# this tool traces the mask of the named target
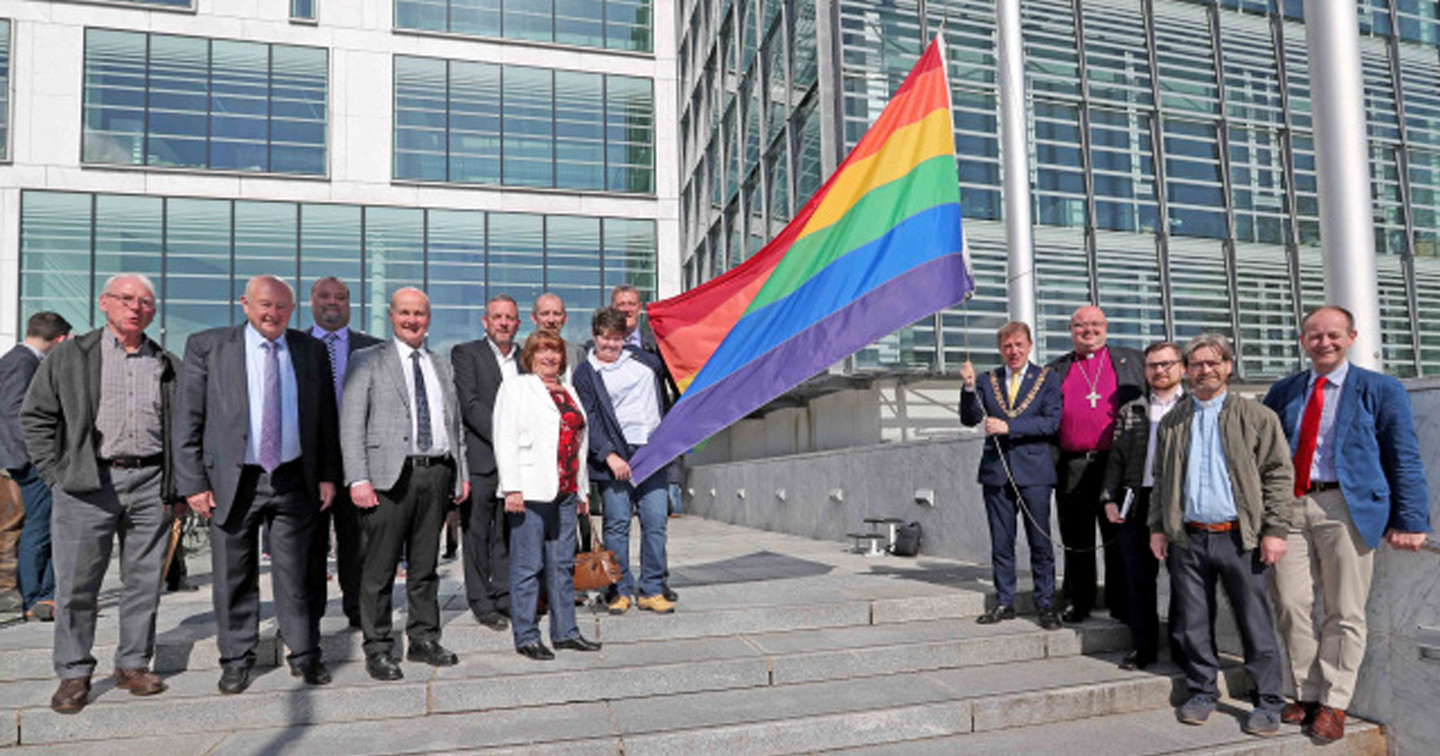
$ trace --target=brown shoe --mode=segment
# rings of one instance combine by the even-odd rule
[[[25,615],[26,621],[39,622],[50,622],[54,621],[55,613],[55,602],[52,600],[41,600],[32,605],[30,609],[26,611]]]
[[[52,710],[64,714],[74,714],[82,710],[88,702],[88,696],[91,686],[90,677],[62,678],[56,693],[52,696],[51,703]]]
[[[1328,706],[1320,706],[1307,733],[1315,739],[1325,742],[1333,742],[1344,738],[1344,728],[1345,712]]]
[[[129,690],[132,695],[139,696],[147,696],[157,694],[165,690],[166,686],[157,675],[151,672],[145,667],[130,669],[117,668],[114,673],[115,684],[117,688]]]
[[[1281,716],[1282,723],[1293,725],[1308,725],[1312,723],[1319,706],[1318,702],[1306,701],[1299,701],[1288,704],[1282,709]]]

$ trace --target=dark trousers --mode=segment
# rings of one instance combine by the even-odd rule
[[[379,506],[360,512],[365,547],[361,583],[360,612],[365,654],[392,654],[392,598],[396,570],[403,552],[407,559],[406,589],[408,610],[407,636],[412,643],[438,641],[441,634],[436,566],[446,506],[451,497],[456,470],[453,461],[421,466],[407,461],[395,486],[386,491],[377,491]]]
[[[343,612],[353,625],[360,622],[359,606],[363,548],[359,517],[350,499],[347,487],[339,486],[330,508],[319,514],[312,546],[313,570],[318,579],[315,611],[318,616],[325,616],[328,590],[326,580],[330,533],[333,523],[338,582],[342,595]]]
[[[1212,632],[1212,614],[1217,580],[1223,584],[1242,637],[1246,671],[1256,688],[1257,706],[1278,711],[1284,704],[1282,693],[1282,671],[1268,591],[1268,566],[1261,562],[1258,549],[1243,550],[1238,529],[1223,533],[1188,532],[1189,547],[1171,543],[1167,565],[1171,578],[1171,588],[1179,618],[1171,617],[1172,624],[1178,622],[1176,636],[1182,651],[1180,665],[1185,672],[1190,692],[1217,695],[1218,662]]]
[[[471,495],[461,506],[460,519],[463,530],[463,570],[467,601],[472,612],[477,616],[494,612],[511,613],[509,567],[509,552],[506,519],[502,500],[497,499],[498,474],[492,473],[488,475],[470,475]]]
[[[1143,661],[1153,661],[1158,655],[1158,636],[1157,581],[1159,564],[1150,547],[1150,534],[1147,522],[1151,488],[1141,488],[1136,491],[1126,519],[1119,527],[1119,541],[1117,545],[1123,562],[1127,585],[1126,593],[1129,603],[1126,615],[1132,638],[1132,647]],[[1174,613],[1172,596],[1172,618]]]
[[[1062,540],[1066,548],[1063,593],[1069,608],[1082,614],[1089,614],[1093,609],[1097,590],[1096,547],[1096,526],[1098,522],[1103,543],[1111,543],[1118,534],[1118,526],[1106,520],[1099,499],[1108,452],[1093,452],[1083,455],[1063,454],[1057,471],[1059,479],[1056,491],[1057,510]],[[1125,573],[1119,549],[1109,548],[1104,550],[1106,577],[1106,605],[1112,617],[1124,621],[1128,608]]]
[[[576,498],[572,495],[564,495],[551,502],[526,502],[524,513],[506,513],[510,534],[510,593],[513,602],[512,627],[516,648],[542,641],[537,618],[538,599],[542,588],[547,590],[550,616],[550,635],[552,642],[570,639],[580,635],[575,616],[573,571],[576,540]]]
[[[214,589],[213,596],[222,666],[255,664],[260,608],[258,539],[262,527],[269,529],[274,611],[281,636],[289,651],[287,658],[292,665],[304,664],[319,655],[319,615],[314,612],[315,581],[312,571],[311,547],[317,521],[318,501],[306,488],[302,464],[297,460],[284,464],[268,475],[259,466],[247,465],[243,471],[236,497],[224,522],[211,521],[211,543]]]
[[[19,486],[24,505],[24,524],[17,547],[17,582],[26,610],[41,600],[54,600],[55,582],[52,559],[51,526],[52,495],[49,487],[40,477],[33,464],[21,470],[11,470],[12,479]]]
[[[1020,511],[1014,488],[1008,485],[996,486],[985,485],[984,495],[991,542],[993,577],[997,592],[997,604],[1005,606],[1013,605],[1016,591],[1015,544],[1017,533],[1017,519],[1023,520],[1030,552],[1035,605],[1042,609],[1052,606],[1055,581],[1054,558],[1049,521],[1052,486],[1020,486],[1019,491],[1031,516]]]

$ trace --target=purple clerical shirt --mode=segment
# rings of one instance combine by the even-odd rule
[[[1084,452],[1111,449],[1115,419],[1118,411],[1117,380],[1108,349],[1103,348],[1088,359],[1078,357],[1072,362],[1062,387],[1063,404],[1059,434],[1060,449],[1065,452]],[[1101,396],[1092,409],[1088,396],[1092,390],[1092,383],[1094,391]]]

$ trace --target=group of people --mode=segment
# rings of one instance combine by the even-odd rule
[[[119,642],[114,661],[114,686],[144,696],[167,688],[151,669],[162,575],[174,553],[170,523],[189,512],[208,520],[221,693],[239,694],[249,687],[259,644],[261,532],[267,537],[275,616],[291,673],[312,686],[332,682],[320,648],[319,621],[326,611],[331,526],[344,614],[363,635],[366,670],[376,680],[402,679],[392,624],[392,595],[399,565],[405,565],[407,659],[440,667],[457,664],[457,656],[442,645],[437,568],[441,533],[449,508],[461,509],[465,594],[476,621],[497,631],[511,630],[518,653],[541,661],[555,658],[538,628],[542,592],[548,599],[551,647],[586,652],[601,649],[578,630],[572,576],[578,518],[588,519],[592,479],[603,496],[605,545],[620,557],[623,574],[606,599],[612,615],[632,606],[662,614],[673,612],[678,597],[668,587],[665,546],[670,480],[664,473],[636,484],[627,462],[646,442],[674,398],[673,385],[640,322],[641,300],[636,288],[622,284],[593,319],[593,348],[566,343],[560,335],[568,319],[562,298],[547,292],[533,303],[534,332],[519,345],[519,307],[512,297],[497,294],[486,303],[483,338],[454,347],[449,360],[425,346],[432,310],[423,290],[402,287],[389,300],[390,337],[375,338],[350,328],[349,288],[336,277],[320,278],[311,287],[312,328],[289,328],[297,301],[289,283],[268,274],[250,279],[240,300],[245,322],[193,334],[179,359],[145,333],[157,312],[156,289],[144,275],[122,273],[107,280],[98,301],[106,325],[72,339],[64,319],[50,312],[32,316],[25,341],[0,362],[0,456],[25,494],[26,531],[44,529],[51,555],[34,554],[22,582],[25,606],[36,619],[55,619],[54,666],[60,682],[50,704],[57,713],[76,713],[89,703],[100,588],[117,538],[120,548]],[[628,557],[632,511],[641,517],[641,579],[634,581]]]
[[[1025,523],[1039,623],[1049,630],[1086,619],[1096,605],[1096,526],[1106,562],[1105,602],[1112,616],[1130,625],[1133,648],[1120,663],[1125,669],[1142,669],[1156,662],[1159,649],[1157,570],[1164,561],[1170,578],[1170,644],[1172,659],[1183,669],[1191,695],[1176,712],[1181,722],[1203,725],[1216,708],[1218,663],[1213,634],[1217,581],[1225,588],[1243,643],[1245,668],[1254,686],[1255,707],[1244,720],[1246,733],[1274,735],[1282,723],[1296,724],[1320,741],[1340,740],[1366,646],[1366,609],[1376,549],[1384,542],[1399,550],[1419,550],[1430,530],[1428,493],[1408,395],[1399,380],[1351,364],[1346,355],[1357,334],[1353,314],[1335,305],[1312,310],[1301,321],[1299,340],[1311,366],[1274,384],[1260,402],[1227,390],[1236,358],[1228,338],[1204,333],[1184,345],[1161,341],[1139,351],[1107,344],[1108,323],[1102,309],[1088,305],[1075,311],[1069,324],[1074,349],[1042,368],[1029,360],[1034,341],[1025,323],[1009,322],[997,333],[1002,366],[981,375],[965,362],[960,412],[964,425],[983,425],[987,440],[978,471],[990,527],[996,604],[977,620],[985,625],[1014,618],[1016,523]],[[1055,591],[1055,553],[1061,545],[1065,556],[1064,612]],[[1059,520],[1060,543],[1051,543],[1049,516],[1052,491]],[[1283,670],[1276,628],[1288,651],[1289,668]],[[1287,703],[1282,690],[1288,675],[1297,700]],[[1317,591],[1323,608],[1314,615]]]

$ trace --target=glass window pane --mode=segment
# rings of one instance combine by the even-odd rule
[[[607,218],[603,222],[604,244],[604,276],[603,287],[606,298],[603,303],[608,305],[608,292],[622,283],[633,285],[640,291],[645,301],[654,301],[657,288],[655,264],[657,253],[656,228],[654,221]]]
[[[394,178],[446,181],[447,65],[444,60],[398,56],[394,60],[395,93]]]
[[[309,290],[316,280],[326,276],[335,276],[350,288],[352,325],[358,329],[366,322],[360,288],[362,277],[361,210],[358,206],[307,204],[300,207],[300,277],[301,287],[296,294],[301,301],[299,323],[307,325],[314,323],[309,304]]]
[[[424,212],[415,208],[372,207],[365,210],[365,278],[362,298],[365,303],[365,329],[372,334],[387,334],[391,332],[387,317],[389,298],[399,288],[410,286],[425,289],[424,262]]]
[[[521,303],[532,302],[544,289],[544,217],[539,215],[491,213],[489,217],[489,233],[487,298],[501,293],[508,294]]]
[[[208,163],[206,138],[208,106],[209,41],[204,39],[164,35],[151,35],[148,64],[147,104],[148,108],[147,145],[147,165],[172,167],[206,167]]]
[[[594,0],[554,0],[554,13],[555,43],[592,47],[605,47],[605,3]]]
[[[605,115],[605,77],[595,74],[564,71],[555,71],[556,178],[558,186],[566,188],[600,190],[605,188],[606,130]]]
[[[507,66],[503,73],[503,179],[505,184],[548,187],[554,186],[554,134],[553,111],[554,97],[553,70]]]
[[[501,0],[450,0],[449,15],[449,31],[454,33],[497,37],[501,36]],[[430,4],[444,6],[443,0],[427,0]]]
[[[231,293],[235,323],[244,318],[238,303],[250,278],[264,274],[279,276],[299,292],[297,236],[297,207],[294,203],[235,201],[234,206],[234,276],[231,287]]]
[[[394,9],[394,23],[396,28],[436,31],[447,31],[447,0],[395,0]],[[455,6],[469,5],[468,0],[455,0]]]
[[[501,67],[493,64],[452,61],[449,65],[449,169],[448,180],[456,182],[494,184],[501,184],[501,104],[496,95],[501,90]]]
[[[316,19],[316,0],[291,0],[290,11],[291,19],[312,21]]]
[[[86,35],[85,78],[85,111],[83,161],[137,165],[143,163],[145,120],[146,34],[95,29],[87,29]]]
[[[231,170],[264,171],[270,166],[267,144],[269,136],[269,47],[262,44],[217,40],[212,45],[210,136],[211,142],[210,168]]]
[[[642,52],[650,52],[652,48],[651,41],[651,0],[606,0],[603,4],[605,17],[605,46],[609,48]],[[778,3],[771,2],[766,5],[778,7]]]
[[[198,331],[231,323],[231,202],[224,200],[176,198],[166,201],[166,256],[162,323],[167,347],[180,352],[189,336]]]
[[[35,191],[24,191],[21,198],[20,269],[20,311],[22,320],[39,311],[55,311],[65,317],[77,332],[94,328],[93,312],[96,292],[92,287],[91,266],[92,228],[92,196],[88,194]]]
[[[554,41],[554,0],[524,0],[520,2],[509,0],[503,4],[502,33],[505,38],[548,42]]]
[[[9,160],[10,109],[10,58],[11,24],[8,19],[0,19],[0,161]]]
[[[484,331],[482,320],[486,301],[485,290],[485,213],[473,211],[432,210],[428,212],[427,238],[428,290],[433,312],[429,341],[431,348],[446,352],[455,344],[479,338]]]
[[[326,172],[326,142],[328,67],[328,51],[322,48],[271,45],[271,172],[322,175]]]
[[[562,334],[565,339],[584,341],[589,338],[589,316],[595,308],[600,306],[603,295],[601,283],[601,222],[596,218],[561,216],[547,217],[546,289],[560,295],[567,305],[567,312],[571,315]],[[526,309],[529,302],[520,305]]]

